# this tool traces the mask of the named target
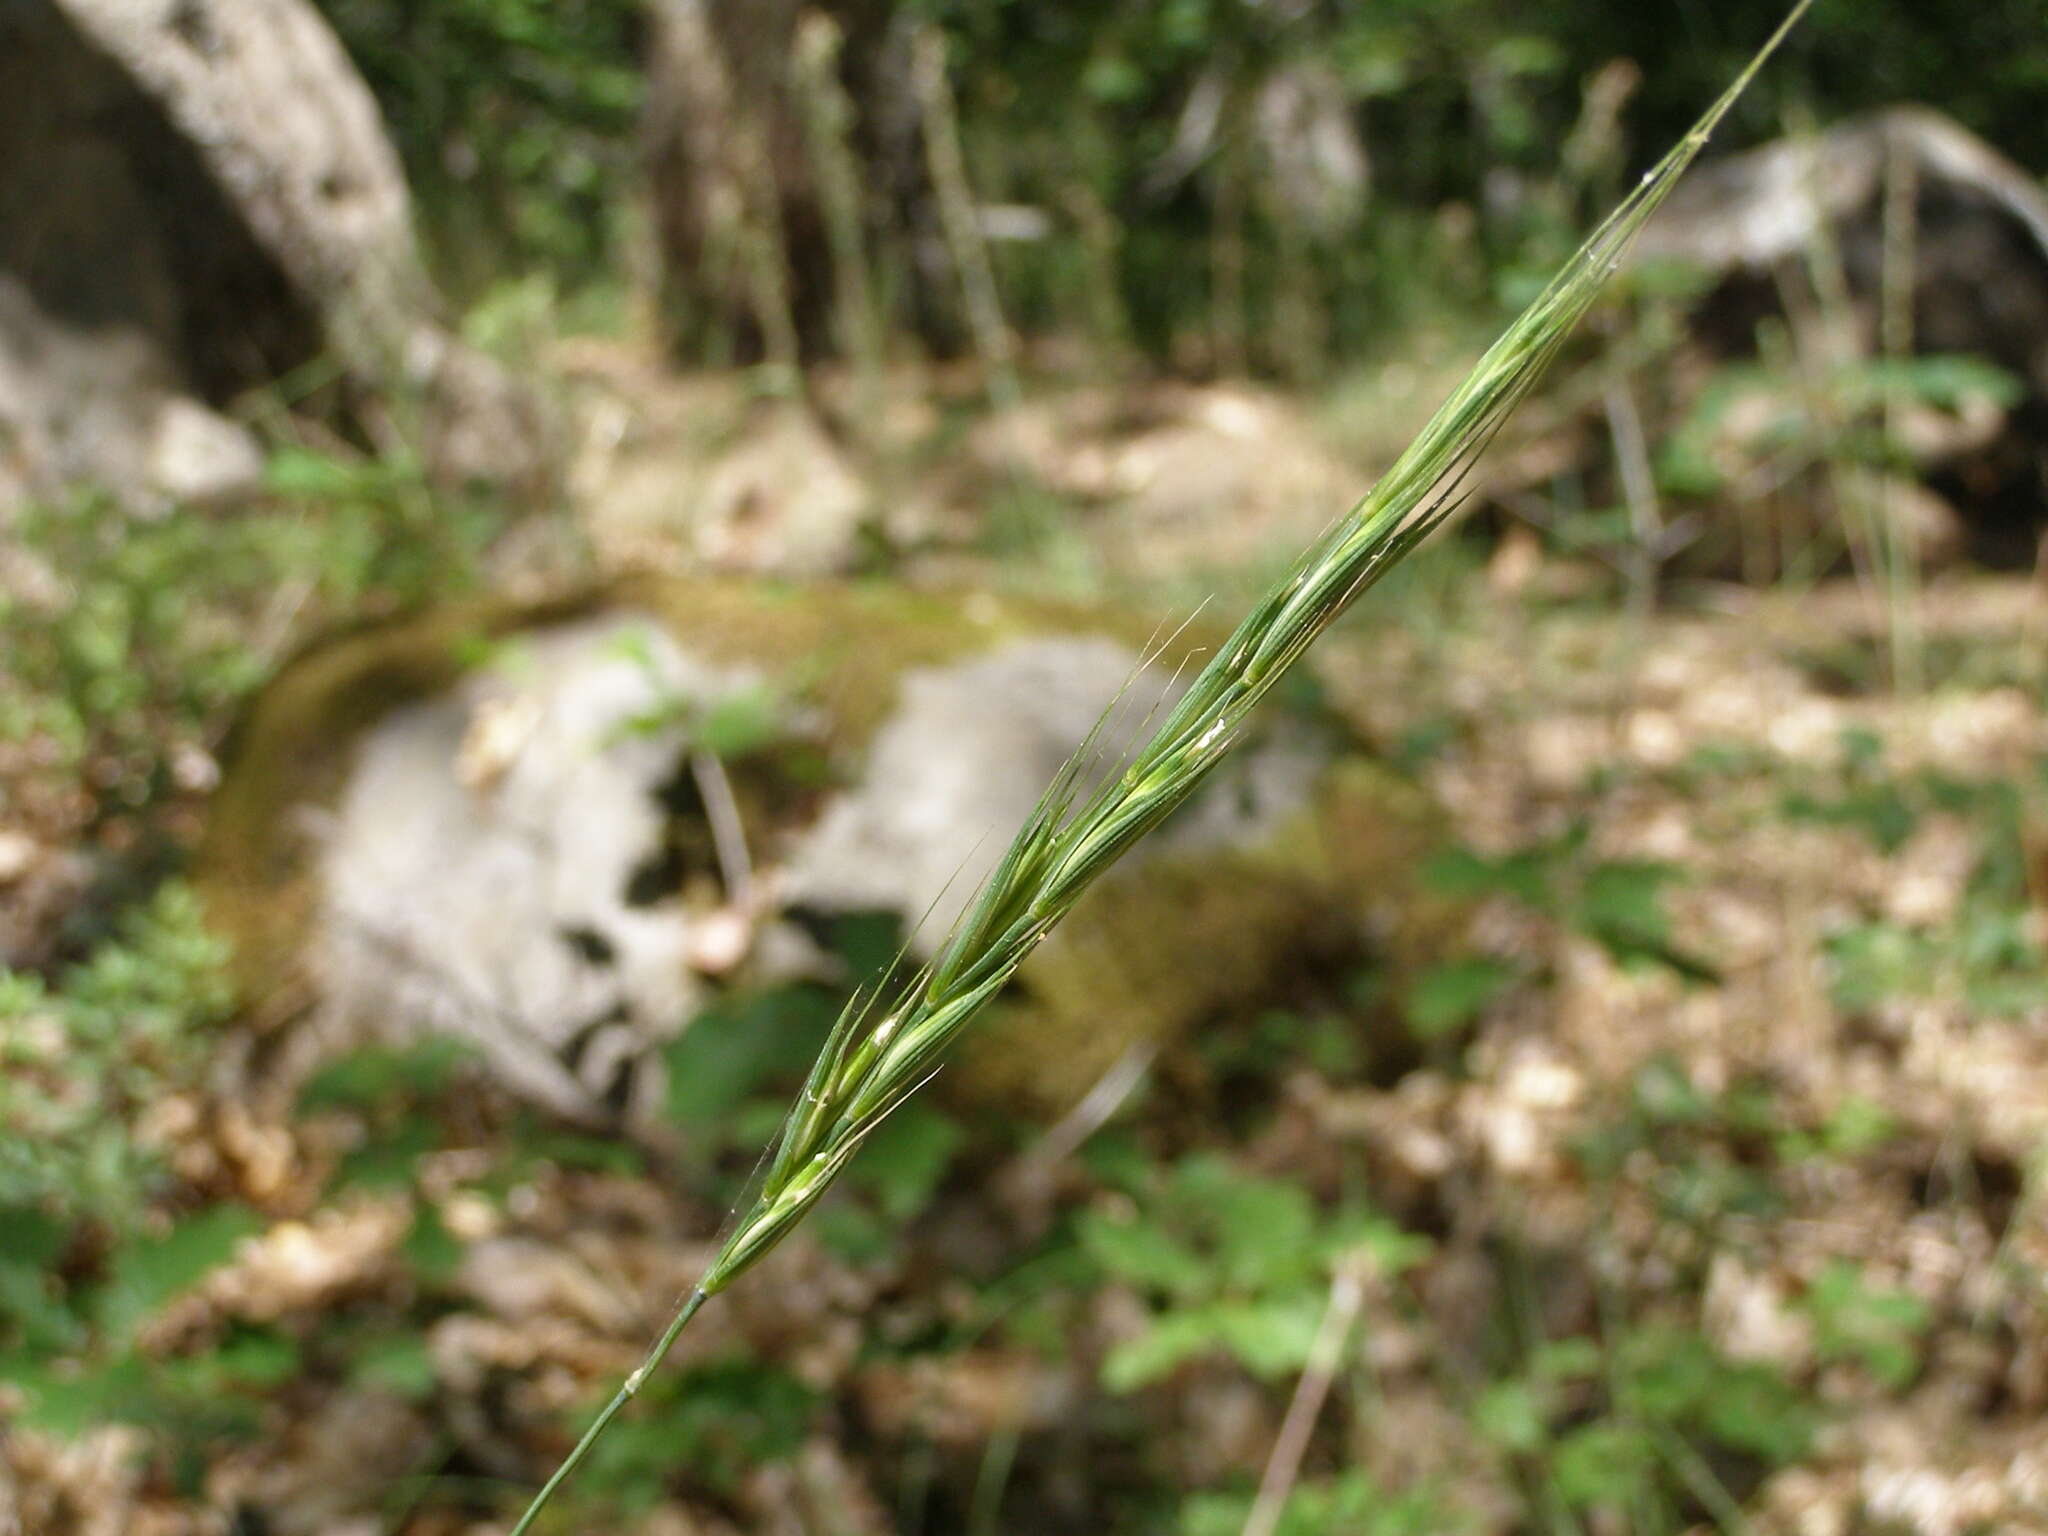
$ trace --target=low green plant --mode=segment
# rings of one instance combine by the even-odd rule
[[[1465,1029],[1514,984],[1517,972],[1512,965],[1492,957],[1480,956],[1454,959],[1432,967],[1420,974],[1409,987],[1402,1009],[1411,1032],[1421,1041],[1434,1041],[1450,1037]]]
[[[192,1287],[262,1225],[254,1211],[230,1202],[182,1213],[164,1209],[173,1182],[147,1129],[147,1111],[197,1091],[216,1027],[232,1008],[222,948],[203,928],[192,893],[174,882],[128,916],[116,934],[51,979],[0,970],[0,1376],[23,1391],[22,1423],[69,1434],[108,1420],[159,1427],[181,1446],[253,1426],[259,1391],[299,1370],[292,1341],[265,1329],[239,1328],[189,1357],[163,1361],[139,1348],[138,1331],[169,1300]]]
[[[1872,1284],[1855,1263],[1839,1259],[1830,1263],[1810,1285],[1800,1304],[1814,1325],[1816,1354],[1822,1362],[1854,1362],[1885,1388],[1895,1391],[1908,1386],[1920,1368],[1920,1341],[1932,1318],[1928,1304],[1909,1293]]]
[[[430,485],[424,465],[411,452],[395,449],[372,457],[288,447],[275,452],[266,467],[265,484],[279,504],[275,518],[249,520],[264,529],[268,557],[276,571],[310,583],[313,594],[343,608],[373,597],[388,605],[409,605],[473,588],[480,581],[483,551],[505,525],[506,507],[493,496],[453,494]]]
[[[1715,1246],[1730,1218],[1769,1216],[1783,1209],[1784,1196],[1769,1159],[1781,1149],[1790,1119],[1767,1083],[1745,1077],[1717,1092],[1701,1088],[1676,1057],[1660,1053],[1641,1065],[1629,1083],[1618,1113],[1579,1141],[1574,1152],[1583,1171],[1598,1184],[1620,1181],[1631,1166],[1639,1169],[1659,1219],[1677,1232],[1693,1234],[1688,1252],[1703,1253]]]
[[[1911,925],[1882,915],[1844,923],[1822,940],[1833,1002],[1848,1014],[1868,1014],[1889,1002],[1933,998],[1956,1001],[1976,1017],[2008,1017],[2031,1011],[2048,999],[2048,953],[2038,937],[2022,827],[2027,800],[2023,786],[1998,778],[1969,782],[1929,771],[1892,779],[1867,766],[1839,793],[1800,792],[1787,797],[1783,809],[1790,818],[1857,827],[1883,852],[1897,852],[1927,815],[1939,813],[1964,818],[1978,835],[1980,855],[1951,917],[1934,925]]]
[[[1188,799],[1233,745],[1258,702],[1358,596],[1444,522],[1457,505],[1465,475],[1617,268],[1632,239],[1800,13],[1803,0],[1749,67],[1507,330],[1357,507],[1336,523],[1253,609],[1124,767],[1083,796],[1099,745],[1092,737],[1053,783],[932,963],[892,990],[875,989],[849,1007],[832,1030],[765,1164],[762,1185],[643,1364],[629,1376],[512,1529],[523,1534],[647,1379],[697,1312],[792,1231],[837,1180],[866,1139],[935,1073],[952,1043],[1101,873]]]
[[[1687,1523],[1679,1511],[1691,1506],[1721,1517],[1736,1504],[1698,1448],[1705,1447],[1725,1464],[1733,1457],[1768,1470],[1803,1455],[1819,1422],[1815,1407],[1783,1373],[1768,1365],[1728,1360],[1695,1328],[1668,1321],[1628,1325],[1604,1347],[1584,1337],[1547,1341],[1530,1350],[1517,1371],[1486,1386],[1473,1406],[1473,1423],[1486,1440],[1517,1465],[1550,1509],[1580,1516],[1627,1514],[1630,1529],[1643,1533],[1680,1529]]]
[[[606,1491],[607,1502],[632,1512],[654,1505],[665,1491],[669,1471],[680,1461],[686,1462],[701,1485],[730,1497],[758,1465],[794,1454],[811,1430],[818,1395],[792,1375],[768,1363],[738,1354],[693,1366],[650,1393],[651,1410],[604,1446],[592,1465],[593,1482]]]
[[[696,749],[724,761],[736,761],[779,744],[791,736],[797,688],[790,681],[762,679],[707,701],[666,686],[654,653],[651,635],[641,629],[624,630],[615,641],[616,652],[639,669],[658,695],[650,705],[622,722],[617,731],[622,736],[648,737],[681,730]]]
[[[1595,941],[1623,964],[1658,963],[1696,982],[1714,979],[1713,968],[1675,943],[1662,897],[1665,890],[1685,877],[1682,868],[1657,861],[1598,858],[1588,847],[1589,829],[1582,821],[1557,838],[1492,859],[1461,847],[1446,848],[1424,871],[1429,885],[1447,895],[1466,897],[1505,896],[1558,919],[1567,928]],[[1512,971],[1497,961],[1478,956],[1452,962],[1419,979],[1407,1004],[1411,1023],[1422,1035],[1441,1034],[1466,1022],[1513,979]]]
[[[1699,1528],[1703,1518],[1722,1531],[1743,1529],[1742,1502],[1762,1477],[1805,1456],[1825,1418],[1825,1406],[1809,1384],[1776,1362],[1730,1358],[1710,1336],[1696,1299],[1705,1287],[1708,1255],[1727,1251],[1736,1233],[1784,1212],[1786,1163],[1859,1154],[1889,1134],[1889,1122],[1871,1105],[1852,1101],[1811,1129],[1801,1131],[1773,1083],[1750,1075],[1709,1089],[1674,1056],[1657,1055],[1638,1068],[1613,1117],[1577,1143],[1574,1155],[1600,1209],[1644,1198],[1657,1225],[1656,1249],[1679,1268],[1662,1299],[1604,1293],[1598,1334],[1524,1341],[1515,1362],[1477,1394],[1471,1421],[1509,1463],[1535,1512],[1559,1528],[1611,1524],[1647,1535]]]
[[[1291,1490],[1274,1529],[1276,1536],[1326,1536],[1339,1531],[1348,1536],[1453,1536],[1473,1528],[1472,1523],[1447,1510],[1437,1496],[1426,1490],[1395,1494],[1364,1471],[1353,1470],[1322,1481],[1304,1482]],[[1241,1536],[1255,1503],[1252,1493],[1212,1493],[1195,1494],[1184,1501],[1179,1514],[1178,1536]]]
[[[1103,1274],[1136,1289],[1148,1308],[1146,1330],[1115,1347],[1103,1363],[1103,1381],[1113,1391],[1128,1392],[1162,1379],[1193,1358],[1220,1352],[1267,1381],[1301,1371],[1324,1313],[1333,1267],[1363,1255],[1379,1275],[1392,1277],[1421,1262],[1431,1245],[1365,1210],[1321,1214],[1301,1185],[1248,1175],[1219,1157],[1195,1156],[1184,1160],[1136,1191],[1142,1204],[1118,1194],[1083,1214],[1077,1231],[1081,1245]]]
[[[2025,392],[2017,379],[1984,360],[1966,355],[1935,354],[1904,358],[1860,358],[1832,365],[1813,385],[1826,397],[1824,408],[1769,362],[1723,365],[1667,439],[1657,465],[1660,487],[1677,496],[1708,497],[1729,493],[1745,472],[1779,480],[1823,462],[1850,462],[1874,468],[1899,467],[1903,450],[1885,435],[1883,408],[1898,399],[1944,412],[1959,413],[1979,402],[2004,410],[2015,406]],[[1774,408],[1730,439],[1738,405],[1766,400]]]
[[[588,279],[617,255],[633,157],[632,132],[643,94],[643,71],[636,66],[636,44],[646,17],[637,0],[452,0],[427,6],[404,0],[321,0],[321,7],[379,100],[419,204],[428,211],[426,234],[441,275],[460,294],[474,293],[494,269],[540,267],[567,287]]]
[[[11,534],[28,560],[50,572],[50,590],[0,593],[0,737],[38,741],[57,750],[56,768],[92,786],[96,800],[110,810],[133,809],[167,790],[182,751],[202,745],[212,720],[261,680],[265,660],[248,639],[248,627],[216,597],[257,592],[274,573],[243,531],[184,513],[143,521],[104,498],[82,498],[24,510]]]
[[[66,1225],[88,1222],[119,1231],[133,1228],[157,1184],[158,1160],[132,1129],[144,1110],[197,1082],[214,1027],[226,1017],[232,1002],[223,947],[204,927],[192,891],[174,882],[127,916],[117,934],[52,980],[0,968],[0,1213]]]
[[[227,515],[180,507],[159,518],[141,518],[106,498],[89,495],[23,509],[9,532],[33,577],[0,590],[0,740],[36,743],[33,760],[91,799],[90,822],[126,815],[209,782],[208,755],[233,707],[259,684],[308,619],[369,604],[404,605],[469,587],[480,572],[482,549],[502,525],[501,508],[490,500],[436,497],[417,464],[403,456],[361,459],[288,448],[273,456],[266,471],[271,500],[260,512]]]

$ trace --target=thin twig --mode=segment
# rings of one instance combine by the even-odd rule
[[[1306,1449],[1365,1299],[1364,1260],[1356,1255],[1338,1262],[1332,1275],[1329,1298],[1263,1475],[1242,1536],[1273,1536],[1295,1484]]]
[[[725,768],[717,754],[700,749],[689,753],[690,770],[704,808],[729,905],[745,912],[752,912],[753,868],[741,815]]]
[[[1666,552],[1664,522],[1641,420],[1626,378],[1617,373],[1606,386],[1603,403],[1630,518],[1632,541],[1628,580],[1630,612],[1639,620],[1648,616],[1655,605],[1658,570]]]
[[[1038,1184],[1101,1129],[1116,1113],[1147,1074],[1159,1051],[1158,1041],[1148,1040],[1129,1046],[1086,1093],[1081,1100],[1016,1159],[1004,1176],[1005,1181],[1026,1190]]]
[[[1883,438],[1887,455],[1898,452],[1903,384],[1898,371],[1913,349],[1917,276],[1918,203],[1919,176],[1917,164],[1897,137],[1887,143],[1882,208],[1882,258],[1880,282],[1880,350],[1890,369],[1883,390]],[[1920,607],[1920,553],[1917,530],[1908,525],[1899,503],[1891,465],[1887,463],[1879,490],[1879,514],[1885,531],[1890,609],[1891,682],[1896,693],[1917,694],[1924,683],[1924,646]]]

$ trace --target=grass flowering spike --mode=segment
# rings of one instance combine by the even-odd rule
[[[1079,785],[1099,746],[1099,729],[1062,769],[934,961],[904,984],[887,1008],[874,993],[855,1000],[837,1021],[782,1129],[761,1187],[650,1354],[609,1402],[511,1531],[523,1536],[563,1481],[658,1365],[697,1310],[787,1236],[836,1179],[869,1133],[934,1075],[946,1050],[1097,877],[1190,796],[1230,749],[1250,711],[1351,602],[1438,527],[1458,504],[1465,476],[1621,263],[1627,246],[1812,0],[1801,0],[1733,84],[1593,234],[1489,350],[1357,507],[1332,525],[1251,611],[1126,766],[1081,801]]]

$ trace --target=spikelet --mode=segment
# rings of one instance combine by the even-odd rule
[[[1812,0],[1801,1],[1727,91],[1600,226],[1490,349],[1359,504],[1331,527],[1260,600],[1132,759],[1083,801],[1078,795],[1097,748],[1092,737],[1058,775],[936,958],[884,1003],[878,996],[857,999],[838,1020],[782,1127],[760,1189],[651,1353],[599,1415],[511,1532],[520,1536],[663,1357],[700,1307],[781,1241],[825,1193],[875,1127],[930,1079],[953,1042],[1099,875],[1188,798],[1235,743],[1251,710],[1348,606],[1455,511],[1472,465],[1529,391],[1620,264],[1630,243]]]

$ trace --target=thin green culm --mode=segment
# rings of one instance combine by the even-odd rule
[[[787,1236],[838,1177],[870,1132],[929,1079],[952,1043],[1096,878],[1186,799],[1233,746],[1250,711],[1352,601],[1440,525],[1457,505],[1466,474],[1621,262],[1632,239],[1811,0],[1802,0],[1737,80],[1580,248],[1546,289],[1504,333],[1358,506],[1334,525],[1251,611],[1125,768],[1084,799],[1079,794],[1095,743],[1091,742],[1061,771],[933,963],[885,1002],[873,995],[857,1002],[839,1019],[784,1123],[760,1189],[653,1350],[598,1416],[513,1529],[520,1536],[662,1359],[698,1309]]]

